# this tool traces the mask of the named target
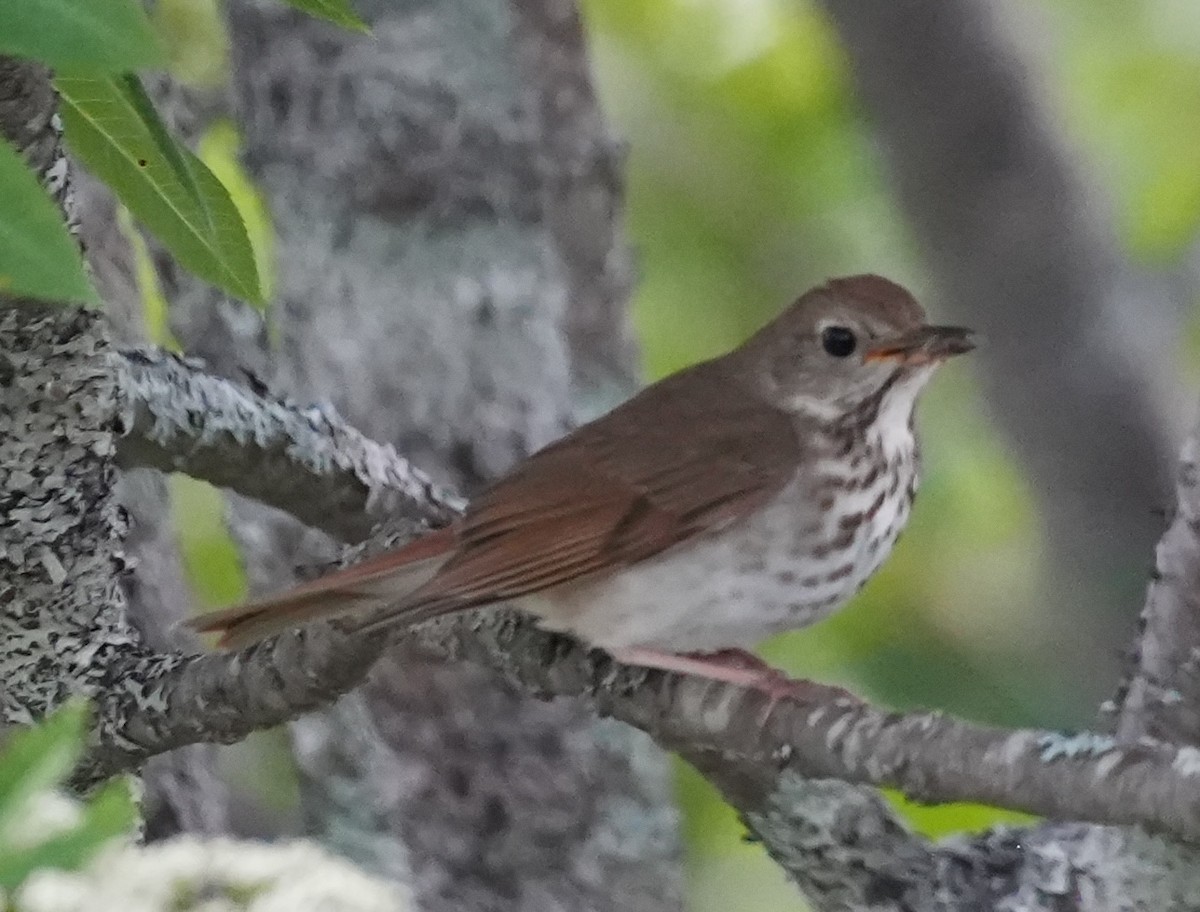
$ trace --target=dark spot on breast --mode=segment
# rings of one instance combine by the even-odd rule
[[[873,520],[881,509],[889,494],[887,491],[881,491],[865,512],[866,519]]]
[[[833,541],[818,545],[813,548],[811,553],[813,558],[818,559],[822,559],[830,554],[835,546]]]
[[[848,562],[838,567],[826,575],[826,582],[835,582],[839,580],[847,578],[854,570],[854,562]]]
[[[812,552],[813,557],[820,559],[825,557],[836,551],[847,549],[853,542],[858,527],[840,528],[838,534],[827,542],[814,548]]]
[[[875,459],[872,463],[868,472],[860,478],[857,487],[861,490],[872,486],[879,478],[883,470],[883,464],[882,460]]]
[[[896,466],[892,473],[888,489],[888,493],[893,496],[899,493],[902,485],[906,486],[911,485],[914,475],[908,472],[901,470],[900,466]]]

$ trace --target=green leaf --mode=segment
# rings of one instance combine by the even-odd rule
[[[82,751],[88,716],[87,704],[73,700],[48,716],[41,724],[15,733],[7,743],[0,757],[0,838],[7,834],[24,813],[29,800],[36,794],[59,784],[70,774]]]
[[[10,0],[0,0],[0,52],[41,60],[55,67],[86,67],[94,70],[117,72],[165,65],[165,55],[138,0]]]
[[[240,139],[236,126],[229,120],[218,120],[201,138],[197,145],[196,153],[220,180],[229,193],[241,216],[254,252],[264,296],[269,300],[274,286],[274,228],[266,202],[251,178],[242,167],[240,161]]]
[[[84,75],[59,75],[56,80],[68,143],[86,166],[112,188],[120,200],[172,253],[182,265],[204,279],[245,300],[262,305],[263,295],[260,277],[244,223],[227,190],[202,161],[171,138],[137,79],[131,75],[101,78]]]
[[[77,869],[109,841],[132,830],[137,816],[136,804],[126,780],[116,780],[107,784],[85,807],[81,823],[34,846],[16,849],[7,846],[0,858],[0,887],[11,890],[17,886],[34,870],[44,868],[71,870]]]
[[[0,198],[3,202],[3,216],[0,220],[0,292],[52,300],[97,303],[98,299],[85,275],[82,259],[77,245],[67,229],[60,211],[17,152],[0,138]]]
[[[357,15],[351,7],[348,0],[286,0],[290,5],[313,16],[321,18],[348,29],[363,32],[368,32],[369,28]]]

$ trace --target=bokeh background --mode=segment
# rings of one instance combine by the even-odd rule
[[[614,127],[628,141],[627,224],[639,271],[633,311],[649,380],[736,344],[802,290],[832,275],[872,270],[902,281],[945,315],[928,275],[929,255],[914,238],[891,183],[877,133],[855,95],[852,67],[823,8],[805,0],[584,0],[598,90]],[[893,558],[847,611],[814,629],[778,638],[763,649],[767,658],[795,674],[835,682],[894,707],[933,707],[996,724],[1071,727],[1096,724],[1098,698],[1116,693],[1120,653],[1131,641],[1151,553],[1136,554],[1097,592],[1073,594],[1050,586],[1045,510],[991,411],[975,365],[955,362],[938,377],[921,410],[926,473],[912,523]],[[1197,229],[1200,225],[1200,7],[1190,0],[1045,0],[1003,5],[1015,45],[1026,56],[1039,93],[1132,265],[1170,287],[1169,297],[1182,305],[1169,349],[1159,353],[1177,377],[1180,412],[1190,411],[1196,373],[1196,326],[1186,313],[1197,286]],[[797,895],[706,784],[681,765],[677,783],[686,818],[692,909],[799,909]],[[205,607],[239,599],[243,585],[216,491],[177,478],[172,498],[189,575]],[[196,83],[222,78],[224,39],[212,7],[192,0],[160,0],[155,13],[172,42],[178,74]],[[278,740],[264,735],[231,762],[245,791],[286,822],[292,797],[285,753]],[[975,806],[904,808],[915,826],[934,835],[984,827],[1016,816]],[[236,190],[244,211],[254,213],[255,191],[238,177],[235,133],[225,128],[206,136],[200,152]],[[1065,657],[1078,647],[1064,631],[1089,629],[1100,615],[1119,618],[1094,665]],[[152,324],[163,328],[162,307],[147,269],[143,287]],[[260,213],[256,235],[265,257],[271,240]],[[1166,487],[1159,502],[1145,503],[1147,515],[1168,506]],[[1044,409],[1055,408],[1055,390],[1046,390]]]

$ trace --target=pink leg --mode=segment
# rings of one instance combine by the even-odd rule
[[[843,689],[790,678],[753,654],[741,649],[728,649],[710,653],[678,654],[641,647],[608,650],[617,661],[627,664],[679,673],[732,684],[765,693],[772,698],[771,707],[778,700],[786,697],[808,699],[818,696],[852,697]]]

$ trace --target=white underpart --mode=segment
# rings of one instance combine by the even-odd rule
[[[831,461],[797,477],[770,504],[740,523],[677,547],[616,574],[562,588],[524,600],[520,607],[539,616],[544,627],[571,633],[596,646],[611,649],[638,647],[675,652],[706,652],[735,647],[750,647],[773,634],[810,625],[841,607],[883,563],[908,518],[918,468],[910,417],[917,395],[933,369],[909,376],[893,386],[882,404],[870,443],[889,465],[871,484],[839,491],[832,509],[822,510],[818,501],[829,488],[818,479],[845,476],[845,468]],[[844,516],[870,514],[838,548],[829,545],[845,535],[839,525]]]
[[[889,390],[881,405],[877,420],[872,429],[885,457],[891,459],[900,457],[906,452],[911,452],[914,446],[911,425],[917,397],[933,375],[934,365],[912,369]]]

